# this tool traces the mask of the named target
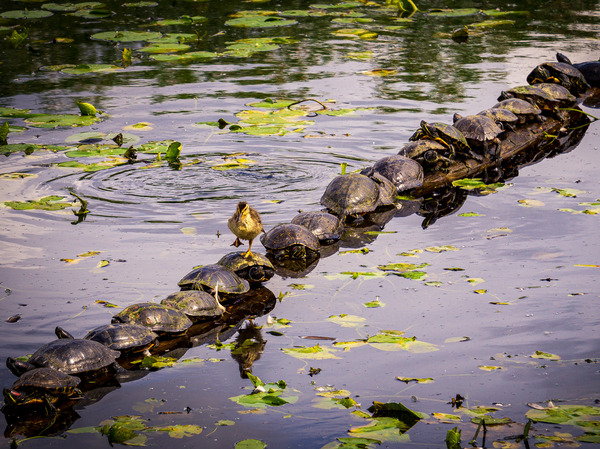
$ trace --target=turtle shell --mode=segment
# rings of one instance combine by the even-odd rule
[[[500,101],[510,98],[518,98],[529,102],[544,110],[554,111],[560,102],[555,96],[543,89],[544,88],[540,85],[533,86],[528,85],[524,86],[518,86],[502,92],[498,99]]]
[[[590,61],[579,63],[572,63],[568,57],[561,53],[557,53],[556,56],[557,61],[565,63],[574,67],[580,71],[588,84],[594,87],[600,87],[600,61]]]
[[[380,204],[379,200],[380,192],[379,186],[374,180],[367,176],[360,174],[339,175],[330,182],[321,198],[320,203],[336,215],[344,217],[348,215],[359,213],[366,213],[375,210]]]
[[[63,373],[51,368],[45,367],[41,367],[30,370],[22,374],[13,384],[12,389],[17,389],[27,387],[33,387],[51,389],[56,390],[76,387],[81,381],[78,377]]]
[[[399,150],[398,155],[404,156],[413,159],[417,160],[422,157],[425,152],[432,150],[444,153],[448,153],[448,148],[440,143],[434,140],[430,140],[420,140],[412,141],[406,144],[403,148]]]
[[[313,233],[321,243],[326,244],[332,243],[340,239],[344,226],[337,216],[323,211],[308,211],[306,212],[302,212],[294,217],[291,221],[291,223],[303,226]]]
[[[209,317],[222,316],[224,309],[215,297],[205,291],[197,290],[188,290],[174,293],[161,301],[161,304],[177,309],[181,311],[192,318]]]
[[[178,286],[183,290],[203,290],[213,292],[219,284],[218,289],[219,293],[234,294],[246,293],[250,288],[248,282],[238,276],[232,271],[219,264],[213,264],[200,267],[193,270],[186,275],[178,282]]]
[[[191,327],[192,323],[188,317],[182,312],[176,309],[161,304],[151,303],[144,303],[134,304],[124,309],[112,318],[112,323],[129,323],[141,325],[154,331],[175,333],[182,332]]]
[[[248,256],[244,257],[242,252],[233,252],[227,254],[220,259],[217,263],[234,272],[241,278],[253,283],[259,283],[267,281],[274,276],[275,270],[272,264],[266,257],[259,253],[253,252]]]
[[[519,117],[508,109],[500,108],[490,108],[482,111],[477,114],[483,116],[487,117],[493,120],[499,127],[504,128],[508,125],[509,127],[519,122]]]
[[[37,367],[49,367],[66,374],[74,374],[98,370],[112,364],[120,355],[119,351],[111,350],[102,344],[95,341],[83,339],[57,339],[39,348],[30,358],[28,362]]]
[[[474,143],[480,145],[487,141],[490,141],[494,139],[504,131],[490,118],[482,115],[471,115],[459,119],[454,125],[465,137],[470,144]]]
[[[382,158],[375,162],[373,166],[374,171],[385,177],[394,184],[398,192],[421,186],[423,183],[423,169],[421,165],[413,159],[399,155],[394,155]]]
[[[527,77],[527,82],[533,85],[541,83],[554,83],[562,86],[569,90],[573,95],[578,95],[586,91],[590,87],[581,71],[572,65],[561,62],[548,62],[539,65],[533,69]]]
[[[523,123],[534,120],[537,120],[541,112],[540,108],[530,102],[517,98],[511,98],[501,101],[492,107],[492,109],[496,109],[501,108],[509,111],[516,115],[521,123]]]
[[[304,226],[289,223],[279,225],[273,228],[261,237],[261,242],[268,252],[274,255],[277,260],[289,258],[290,259],[311,259],[319,255],[320,245],[316,236]]]
[[[111,349],[122,351],[148,347],[158,338],[157,334],[147,327],[138,324],[128,323],[114,323],[101,326],[88,332],[84,338],[85,339],[96,341],[106,346]]]
[[[534,86],[539,88],[549,95],[556,101],[558,102],[559,107],[567,107],[575,105],[577,101],[576,97],[571,94],[568,89],[558,84],[550,83],[541,83]]]

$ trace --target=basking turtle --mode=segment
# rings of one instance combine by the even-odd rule
[[[497,156],[498,146],[500,142],[498,137],[503,131],[491,118],[481,115],[472,115],[463,117],[455,113],[454,119],[456,120],[454,126],[463,133],[470,147],[469,154],[475,159],[481,162],[486,154],[492,153]],[[493,146],[493,151],[490,151],[490,146]],[[480,154],[475,151],[479,149]]]
[[[537,106],[543,111],[548,111],[562,120],[564,116],[559,110],[560,107],[569,107],[576,104],[576,98],[565,88],[556,84],[544,83],[533,86],[529,85],[525,86],[518,86],[502,92],[497,101],[505,100],[509,98],[519,98],[529,102]]]
[[[150,329],[142,325],[129,323],[115,323],[101,326],[90,331],[85,335],[84,339],[96,341],[106,346],[110,349],[121,351],[142,351],[152,346],[158,337],[158,335]],[[61,327],[55,327],[55,335],[60,339],[75,339],[72,335]]]
[[[161,301],[161,304],[177,309],[193,319],[209,318],[213,317],[220,316],[227,310],[220,303],[218,298],[204,291],[198,290],[188,290],[174,293]]]
[[[289,223],[276,226],[270,230],[261,238],[261,242],[270,254],[277,260],[292,259],[311,260],[319,257],[320,245],[316,236],[304,226]]]
[[[25,372],[33,369],[37,367],[47,367],[52,368],[65,374],[78,374],[98,370],[112,365],[119,356],[120,352],[108,348],[102,344],[95,341],[82,339],[58,339],[42,346],[25,362],[11,358],[7,358],[7,367],[15,374],[19,376]]]
[[[589,85],[595,87],[600,87],[600,61],[593,61],[578,63],[573,64],[568,57],[560,53],[557,53],[556,56],[558,62],[564,63],[572,66],[580,71]]]
[[[419,140],[410,142],[403,147],[397,154],[416,160],[423,168],[425,172],[443,170],[453,162],[450,158],[450,149],[446,146],[434,140],[427,140]]]
[[[409,141],[413,141],[425,139],[429,139],[434,140],[446,146],[450,151],[449,159],[454,159],[456,153],[468,153],[470,149],[468,144],[463,134],[456,128],[454,126],[442,123],[436,122],[430,124],[422,120],[420,124],[420,128],[409,138]]]
[[[210,264],[195,269],[188,273],[178,282],[178,286],[183,290],[204,290],[210,293],[214,292],[218,284],[219,293],[232,294],[239,294],[248,292],[250,287],[247,281],[242,279],[229,269],[219,264]]]
[[[326,212],[318,211],[309,211],[305,212],[302,212],[295,216],[291,221],[291,223],[303,226],[313,233],[322,244],[330,244],[338,241],[341,237],[344,227],[342,223],[337,216]]]
[[[518,98],[508,98],[510,99],[503,100],[493,106],[491,110],[500,109],[508,110],[517,116],[521,124],[527,123],[535,121],[540,121],[541,117],[541,109],[529,102]]]
[[[345,175],[338,176],[330,182],[321,198],[320,203],[335,215],[339,216],[341,221],[344,222],[346,216],[356,214],[361,214],[374,211],[378,206],[394,204],[396,191],[395,186],[388,180],[376,174],[371,177],[365,175],[353,173]]]
[[[254,252],[248,257],[244,257],[243,253],[239,252],[232,252],[222,257],[217,263],[234,272],[241,278],[246,280],[251,283],[259,283],[266,282],[274,276],[275,270],[271,262],[266,257],[261,254]]]
[[[506,129],[514,130],[514,126],[516,126],[519,122],[519,117],[508,109],[500,108],[490,108],[482,111],[477,114],[487,117],[491,119],[503,130],[508,130]],[[461,118],[457,113],[454,116],[455,121]]]
[[[590,87],[581,71],[570,64],[562,62],[548,62],[539,65],[533,69],[527,77],[527,83],[534,85],[541,83],[554,83],[562,86],[569,90],[573,95],[579,95],[589,89]]]
[[[112,317],[112,323],[131,323],[144,326],[155,332],[176,333],[183,332],[193,325],[191,321],[182,311],[160,304],[147,302],[143,303],[133,304]]]
[[[392,155],[380,159],[370,168],[364,170],[360,173],[373,177],[373,172],[377,173],[392,182],[395,186],[398,192],[408,190],[422,185],[424,175],[422,166],[416,160],[400,155]]]
[[[54,369],[46,367],[35,368],[24,373],[15,381],[11,388],[4,388],[3,392],[5,404],[9,406],[31,406],[42,405],[50,412],[57,412],[53,404],[60,400],[79,399],[82,394],[80,390],[75,387],[82,381],[77,377],[62,373]]]

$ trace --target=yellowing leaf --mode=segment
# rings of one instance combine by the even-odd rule
[[[376,77],[383,77],[395,75],[399,72],[397,70],[389,69],[372,69],[374,70],[369,70],[360,72],[361,74]]]
[[[333,315],[327,318],[328,321],[341,325],[343,327],[359,327],[364,325],[362,323],[367,319],[355,315],[341,314],[339,316]]]
[[[317,345],[310,347],[302,347],[286,348],[282,348],[282,351],[287,354],[300,359],[310,359],[314,360],[331,359],[336,359],[340,358],[336,356],[332,353],[336,350],[325,347],[323,347],[317,344]]]
[[[478,289],[473,291],[475,292],[473,293],[481,294],[485,294],[487,291],[487,289]]]
[[[77,257],[89,257],[97,255],[101,253],[101,251],[88,251],[77,255]]]
[[[440,246],[437,246],[427,247],[423,249],[428,252],[438,253],[446,251],[459,251],[457,250],[459,249],[454,246],[450,245],[444,245]]]
[[[413,381],[419,383],[430,383],[434,382],[434,378],[421,378],[407,377],[403,377],[397,376],[396,379],[403,382],[408,383]]]
[[[64,258],[60,259],[60,260],[69,264],[75,264],[79,263],[79,262],[84,259],[79,258],[75,259]]]
[[[554,354],[548,353],[546,353],[542,351],[537,350],[534,354],[530,355],[531,358],[541,359],[554,360],[560,360],[560,356]]]
[[[500,370],[503,368],[499,366],[481,365],[477,367],[478,368],[485,371],[491,371]]]
[[[533,199],[522,199],[517,201],[519,204],[528,207],[541,207],[545,205],[542,201],[537,200]]]
[[[102,268],[108,265],[109,265],[110,262],[107,260],[101,260],[96,266],[96,268]]]

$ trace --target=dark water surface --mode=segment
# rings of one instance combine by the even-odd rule
[[[8,357],[30,354],[53,338],[57,324],[78,336],[110,320],[117,309],[104,307],[98,299],[124,307],[137,302],[156,301],[177,290],[177,281],[196,265],[214,263],[231,249],[232,236],[225,224],[239,200],[246,200],[261,212],[266,229],[290,220],[300,210],[317,210],[323,190],[346,162],[348,171],[360,169],[383,156],[395,154],[423,120],[451,122],[454,111],[466,115],[492,106],[503,89],[524,83],[530,69],[564,51],[573,61],[596,60],[600,54],[598,3],[593,1],[559,2],[418,2],[422,11],[443,7],[527,12],[488,18],[478,15],[439,17],[418,12],[405,23],[380,0],[351,8],[325,8],[330,13],[316,17],[293,17],[295,25],[267,28],[241,28],[224,24],[232,13],[247,10],[279,11],[271,17],[291,17],[289,11],[310,9],[311,1],[257,2],[161,2],[155,6],[124,6],[123,2],[105,1],[110,17],[74,17],[60,11],[42,19],[5,19],[0,26],[29,28],[29,39],[17,48],[7,39],[13,28],[4,31],[0,43],[0,107],[26,108],[36,113],[79,113],[75,100],[88,101],[107,114],[101,122],[83,128],[34,128],[9,135],[9,143],[60,144],[78,132],[129,133],[140,137],[139,143],[169,139],[182,142],[181,170],[166,164],[125,164],[94,172],[55,166],[63,161],[97,162],[104,159],[73,158],[60,151],[14,152],[0,162],[0,201],[24,201],[73,192],[88,201],[89,215],[75,226],[77,205],[59,212],[0,209],[0,315],[1,363]],[[266,343],[251,372],[266,382],[286,381],[286,396],[297,396],[297,402],[255,410],[229,398],[252,391],[229,348],[218,351],[203,343],[214,343],[216,332],[173,350],[178,358],[207,361],[142,372],[113,386],[104,385],[54,423],[57,437],[23,441],[23,447],[109,447],[108,438],[97,433],[75,433],[119,415],[139,415],[148,426],[197,425],[203,433],[176,439],[165,432],[141,432],[150,447],[229,447],[246,438],[260,439],[272,448],[343,447],[337,438],[356,436],[381,440],[381,447],[443,447],[447,430],[458,425],[465,445],[476,431],[469,414],[447,403],[458,394],[465,398],[464,407],[495,406],[494,418],[510,417],[514,424],[489,428],[486,445],[523,432],[529,402],[594,405],[599,399],[600,313],[598,215],[572,212],[597,209],[600,196],[597,124],[592,123],[577,148],[524,168],[495,193],[483,196],[468,195],[460,209],[422,229],[423,216],[400,210],[380,234],[349,237],[303,277],[276,276],[265,285],[268,298],[248,308]],[[200,34],[189,50],[224,53],[235,40],[260,37],[294,38],[268,51],[185,62],[156,61],[139,50],[145,42],[119,43],[89,39],[96,32],[128,30]],[[358,108],[353,114],[300,117],[315,123],[284,135],[249,135],[198,123],[224,121],[237,123],[236,112],[260,109],[246,105],[266,98],[296,100],[311,98],[326,103],[330,109]],[[366,410],[374,401],[397,402],[429,415],[403,434],[396,429],[375,433],[347,433],[372,421],[353,412]],[[364,339],[387,329],[427,343],[423,351],[392,350],[384,346],[335,346],[332,340],[302,339],[306,336],[333,337],[337,343]],[[111,73],[68,74],[39,68],[60,64],[120,64],[122,48],[133,48],[133,65]],[[513,21],[487,28],[461,45],[439,34],[486,19]],[[399,262],[422,264],[427,277],[419,280],[384,274],[376,266]],[[555,432],[583,435],[582,427],[538,423],[531,428],[530,445]],[[331,351],[328,359],[297,359],[282,349],[317,344]],[[152,26],[157,19],[175,19],[183,15],[207,17],[197,25]],[[360,28],[378,33],[373,39],[351,39],[331,34],[342,28]],[[329,385],[357,402],[347,408],[319,395]],[[239,329],[249,326],[242,313],[232,329],[221,329],[221,343],[234,343]],[[44,3],[4,0],[0,11],[41,9]],[[361,13],[372,22],[339,23],[332,11]],[[222,171],[212,168],[230,158],[251,159],[247,167]],[[433,413],[454,413],[461,422],[443,423]],[[10,386],[15,378],[7,369],[0,369],[0,384]],[[560,356],[560,361],[530,358],[537,350]],[[453,246],[453,251],[401,253],[439,246]],[[434,378],[433,383],[400,382],[397,377]],[[36,423],[30,422],[13,437],[31,436]],[[363,73],[377,68],[396,71],[383,77]],[[151,123],[151,130],[123,130],[139,122]],[[327,318],[343,314],[361,318],[337,323]],[[268,317],[291,320],[287,328],[272,324]],[[576,197],[560,195],[555,189],[577,189]],[[364,304],[378,298],[385,305],[368,309]],[[35,175],[13,180],[7,174],[19,172]],[[343,272],[377,273],[354,279]],[[353,52],[368,52],[369,59],[351,58]],[[54,38],[73,38],[73,43],[52,43]],[[11,125],[27,126],[20,118],[10,118]],[[138,154],[138,160],[154,160],[156,155]],[[343,252],[368,247],[368,254]],[[97,256],[77,257],[88,251],[101,251]],[[19,313],[16,324],[3,321]],[[584,105],[583,110],[594,115],[599,111]],[[311,367],[322,371],[309,377]],[[217,426],[222,419],[234,425]],[[0,446],[9,447],[8,435]]]

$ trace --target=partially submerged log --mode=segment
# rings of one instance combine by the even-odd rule
[[[565,129],[589,122],[586,116],[578,109],[565,111],[565,120],[561,121],[554,117],[546,117],[544,121],[540,123],[535,122],[527,124],[514,131],[507,131],[499,145],[499,155],[497,161],[488,156],[481,162],[471,158],[455,161],[444,171],[439,170],[425,174],[423,185],[411,191],[411,195],[416,198],[425,197],[437,189],[451,185],[455,181],[465,178],[472,178],[485,171],[512,160],[517,156],[530,150],[539,148],[554,141]]]

